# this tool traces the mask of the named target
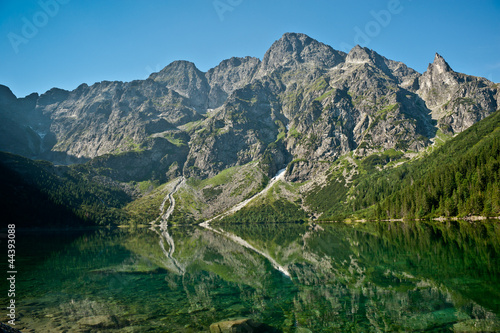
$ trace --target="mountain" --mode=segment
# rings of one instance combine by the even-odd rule
[[[315,193],[325,193],[329,189],[352,197],[354,190],[348,186],[363,173],[374,173],[422,156],[433,147],[462,132],[499,109],[500,99],[499,85],[485,79],[455,72],[438,53],[423,75],[400,62],[388,59],[372,50],[357,45],[347,54],[299,33],[286,33],[269,48],[262,60],[250,57],[228,59],[204,73],[189,61],[175,61],[146,79],[129,82],[105,81],[91,85],[83,84],[71,92],[54,88],[42,94],[16,98],[8,87],[0,86],[0,150],[30,158],[47,160],[57,165],[74,165],[106,183],[138,187],[142,184],[155,184],[147,196],[163,193],[161,189],[182,175],[188,180],[176,195],[179,203],[172,218],[207,219],[249,197],[266,186],[269,179],[280,169],[287,168],[285,180],[294,188],[275,195],[276,207],[288,207],[289,203],[316,216],[331,210],[331,193],[324,197],[324,208],[312,204]],[[149,206],[141,204],[133,208]]]
[[[492,216],[500,214],[500,112],[497,111],[441,145],[412,160],[405,161],[394,152],[388,151],[361,159],[346,157],[340,159],[330,168],[328,181],[314,186],[305,196],[307,205],[318,214],[323,213],[321,219],[329,220],[355,216],[359,218],[405,218],[446,217],[475,215]],[[350,177],[339,177],[346,173]]]
[[[429,65],[427,70],[419,79],[419,88],[418,93],[425,101],[427,106],[432,112],[432,116],[438,123],[438,128],[445,132],[452,133],[457,133],[461,132],[486,116],[491,113],[491,110],[495,110],[499,108],[500,94],[499,96],[498,84],[494,84],[484,78],[476,77],[454,72],[442,57],[437,52],[433,63]]]

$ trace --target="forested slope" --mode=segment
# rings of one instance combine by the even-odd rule
[[[377,170],[373,165],[365,163],[369,157],[355,161],[359,170],[347,186],[344,179],[331,176],[331,181],[322,188],[317,188],[310,192],[306,199],[311,208],[323,213],[321,219],[336,219],[348,217],[385,218],[401,218],[479,215],[500,215],[500,111],[493,114],[447,142],[433,151],[422,155],[413,161],[406,162],[399,166]],[[389,161],[383,153],[378,160],[380,164],[374,166],[380,168]],[[343,168],[353,167],[349,165]]]
[[[30,160],[26,158],[8,153],[0,152],[0,181],[2,185],[0,189],[0,209],[4,218],[20,226],[32,227],[37,226],[43,227],[60,226],[105,225],[119,222],[127,218],[126,214],[120,209],[131,200],[130,196],[118,187],[96,181],[91,174],[86,174],[73,167],[57,167],[48,162]]]

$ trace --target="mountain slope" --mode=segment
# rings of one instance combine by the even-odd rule
[[[129,82],[105,81],[91,85],[83,84],[71,92],[54,88],[40,95],[34,94],[17,99],[7,87],[0,85],[0,149],[34,159],[44,159],[56,164],[80,164],[70,169],[92,174],[104,188],[109,184],[133,187],[138,183],[165,184],[183,175],[188,181],[179,193],[178,208],[172,217],[179,222],[185,217],[193,222],[221,212],[257,190],[280,169],[287,168],[286,181],[295,183],[285,196],[277,195],[271,202],[291,202],[294,210],[324,217],[351,214],[399,190],[402,179],[392,178],[393,183],[386,184],[376,171],[384,166],[403,163],[424,152],[432,145],[458,134],[496,111],[500,103],[499,86],[485,79],[454,72],[442,57],[436,54],[434,61],[422,75],[400,62],[388,59],[372,50],[357,46],[346,54],[300,33],[286,33],[270,47],[261,60],[250,57],[228,59],[204,73],[189,61],[175,61],[147,79]],[[227,177],[226,181],[235,183],[212,188],[208,183],[228,170],[246,170],[253,167],[254,184],[248,184],[246,177]],[[366,188],[366,195],[360,192],[373,177],[378,193]],[[246,187],[245,194],[231,195],[233,188]],[[208,182],[206,186],[197,186],[203,180]]]
[[[309,191],[306,200],[312,210],[323,212],[322,219],[340,218],[350,216],[380,218],[423,217],[481,215],[500,215],[500,112],[497,111],[449,141],[431,153],[396,167],[380,170],[376,170],[391,161],[389,154],[373,155],[364,159],[341,163],[330,170],[330,180],[326,186]],[[337,176],[349,168],[358,170],[350,183]]]
[[[160,158],[167,154],[158,143],[175,136],[193,137],[191,129],[212,126],[210,118],[214,114],[219,121],[216,128],[230,126],[228,116],[235,109],[247,109],[246,101],[257,99],[258,104],[252,106],[271,118],[249,124],[248,129],[256,133],[231,138],[241,149],[254,152],[252,158],[264,156],[271,135],[283,137],[286,154],[282,149],[275,150],[281,168],[294,157],[331,161],[353,149],[362,156],[382,149],[413,150],[419,151],[429,144],[439,130],[458,133],[497,109],[499,99],[498,86],[484,79],[457,73],[438,55],[423,76],[400,62],[387,59],[371,50],[357,46],[347,54],[336,50],[303,34],[286,33],[268,49],[262,61],[252,57],[227,59],[205,74],[189,61],[176,61],[144,80],[129,82],[102,82],[89,86],[85,84],[70,92],[55,88],[39,96],[35,94],[19,100],[4,86],[0,95],[0,116],[7,125],[0,138],[1,149],[32,158],[41,158],[63,164],[85,161],[102,155],[141,150],[151,150]],[[201,176],[206,177],[228,166],[248,163],[245,158],[223,158],[219,165]],[[194,152],[205,150],[209,156],[215,149],[192,143],[189,147],[200,160],[194,164],[203,164],[207,157]],[[185,154],[171,163],[194,165]],[[264,135],[265,141],[257,134],[263,124],[272,131]],[[163,173],[169,171],[167,166],[157,170]],[[256,141],[263,141],[257,148]],[[179,173],[167,177],[178,177]]]
[[[49,227],[65,225],[77,226],[98,224],[103,225],[113,224],[128,220],[128,216],[122,209],[126,203],[133,199],[130,193],[114,183],[106,182],[99,177],[72,167],[56,167],[49,162],[41,161],[34,161],[12,154],[0,152],[0,176],[2,183],[0,194],[0,205],[3,217],[9,221],[14,221],[18,227]]]

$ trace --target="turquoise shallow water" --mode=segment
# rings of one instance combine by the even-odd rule
[[[215,228],[218,232],[196,227],[173,227],[166,231],[145,229],[47,233],[17,232],[16,327],[32,332],[206,332],[212,323],[230,318],[249,317],[287,332],[362,332],[407,331],[500,331],[500,223],[495,220],[476,222],[405,222],[341,223],[315,226],[287,224],[255,225],[227,225]],[[7,292],[2,292],[0,302],[7,304]],[[0,316],[5,321],[5,311]],[[7,290],[3,281],[2,290]]]

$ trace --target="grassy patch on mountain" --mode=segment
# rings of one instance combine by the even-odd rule
[[[178,147],[186,146],[187,145],[185,141],[181,138],[177,136],[173,133],[165,133],[164,136],[168,141]]]
[[[189,179],[188,184],[194,188],[201,189],[207,186],[216,186],[225,184],[233,178],[236,173],[240,171],[241,167],[237,166],[233,166],[222,171],[214,177],[208,178],[202,180],[194,178]]]
[[[324,93],[319,97],[314,100],[321,102],[328,97],[335,93],[335,91],[337,90],[333,89],[331,90],[330,90]]]
[[[204,179],[190,178],[186,182],[174,195],[177,202],[169,222],[182,224],[200,222],[218,214],[261,191],[267,183],[268,179],[258,167],[258,161],[253,161],[244,165],[231,167],[224,170],[213,177]]]
[[[280,182],[278,182],[266,193],[254,199],[246,206],[235,213],[220,220],[219,223],[279,223],[300,222],[304,222],[308,220],[307,214],[300,206],[298,202],[290,202],[286,196],[281,194],[282,188]]]
[[[160,212],[160,207],[165,197],[173,189],[173,184],[177,182],[177,179],[162,185],[150,192],[145,194],[127,205],[124,209],[130,214],[130,224],[143,224],[155,221],[159,217],[162,212]],[[166,200],[164,208],[164,212],[167,210],[170,204],[169,200]]]
[[[220,223],[281,223],[300,222],[304,222],[308,220],[307,215],[299,206],[284,199],[279,199],[269,202],[245,207],[234,214],[226,217],[221,220]]]
[[[404,156],[403,152],[392,149],[388,149],[380,153],[376,153],[366,157],[360,162],[360,166],[362,167],[363,171],[372,172],[378,167],[382,167],[392,162],[400,160]]]

